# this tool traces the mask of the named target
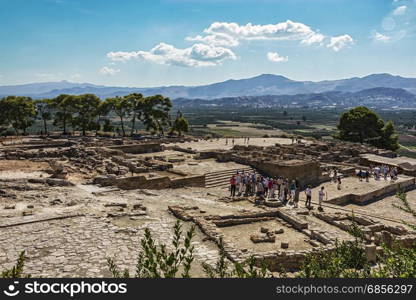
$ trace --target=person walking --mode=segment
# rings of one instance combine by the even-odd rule
[[[311,185],[308,185],[307,189],[305,191],[306,199],[305,208],[306,206],[309,210],[311,208],[311,204],[312,192]]]
[[[236,187],[236,177],[237,176],[233,175],[230,180],[230,189],[231,197],[235,197]]]

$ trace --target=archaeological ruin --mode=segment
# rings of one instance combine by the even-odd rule
[[[396,242],[408,248],[416,239],[416,233],[404,225],[402,221],[415,222],[393,205],[397,191],[406,191],[413,206],[416,198],[416,163],[409,159],[404,160],[393,152],[377,149],[369,146],[336,141],[321,141],[310,139],[295,141],[288,138],[252,138],[249,144],[241,138],[236,138],[232,144],[224,139],[199,139],[188,137],[165,138],[136,141],[131,139],[90,137],[27,137],[2,138],[0,153],[0,268],[7,268],[13,265],[19,252],[25,250],[28,258],[26,265],[27,271],[35,277],[109,277],[106,258],[112,257],[120,263],[120,267],[134,269],[137,250],[145,228],[149,228],[155,235],[157,243],[169,243],[172,226],[178,219],[184,222],[185,229],[195,224],[197,230],[194,242],[196,262],[214,263],[218,258],[218,247],[222,242],[229,261],[244,261],[253,256],[258,266],[265,262],[271,272],[287,271],[296,273],[308,254],[332,251],[337,241],[347,241],[354,238],[349,232],[353,220],[363,230],[365,239],[364,246],[368,261],[375,263],[382,244]],[[284,204],[279,199],[264,199],[260,201],[254,196],[229,197],[229,179],[238,172],[253,172],[270,177],[280,177],[298,181],[301,187],[299,208]],[[362,181],[356,177],[357,170],[367,170],[373,166],[382,164],[397,168],[399,174],[397,178]],[[331,181],[330,172],[335,167],[342,177],[342,189]],[[305,187],[312,186],[312,210],[305,207]],[[324,186],[328,197],[323,200],[323,211],[318,210],[318,190]],[[203,276],[202,269],[196,264],[193,276]]]

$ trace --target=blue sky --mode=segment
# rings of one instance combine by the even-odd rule
[[[234,0],[155,0],[151,1],[115,0],[0,0],[0,85],[64,80],[123,86],[198,85],[230,79],[245,78],[265,73],[279,74],[297,80],[310,80],[314,81],[367,75],[373,73],[390,73],[407,77],[416,77],[416,0]]]

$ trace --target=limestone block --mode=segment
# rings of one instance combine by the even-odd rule
[[[369,244],[371,245],[365,245],[365,250],[367,261],[370,262],[375,263],[377,259],[377,246],[373,244]]]

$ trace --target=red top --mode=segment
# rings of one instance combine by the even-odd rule
[[[237,184],[236,183],[236,181],[235,177],[232,177],[230,180],[230,184],[233,185]]]

